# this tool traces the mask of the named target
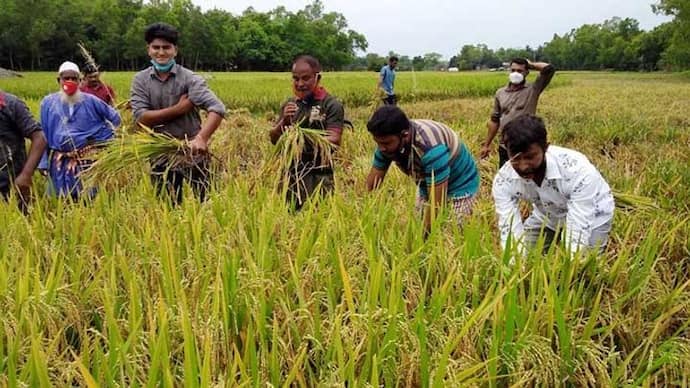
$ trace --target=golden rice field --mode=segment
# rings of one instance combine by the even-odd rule
[[[653,198],[659,206],[657,210],[617,209],[610,245],[604,254],[571,261],[559,248],[544,256],[534,251],[513,265],[500,249],[490,191],[497,156],[481,164],[482,190],[474,215],[462,231],[442,217],[424,242],[420,217],[414,211],[414,184],[399,172],[389,174],[381,190],[369,195],[364,184],[375,146],[365,128],[376,73],[324,73],[323,84],[346,102],[346,113],[356,127],[344,133],[336,173],[337,194],[292,215],[273,188],[274,177],[260,174],[273,150],[267,132],[278,105],[291,93],[288,73],[209,74],[209,84],[233,111],[213,138],[211,150],[220,160],[210,201],[199,205],[189,193],[179,208],[157,200],[143,166],[133,165],[127,179],[102,191],[91,204],[72,204],[46,197],[43,177],[35,176],[36,199],[30,216],[21,215],[12,203],[0,205],[0,386],[144,386],[149,387],[294,386],[307,387],[424,386],[690,386],[690,78],[672,74],[561,73],[542,96],[539,112],[546,120],[551,143],[577,149],[587,154],[615,190]],[[409,117],[438,119],[454,127],[475,154],[479,152],[495,89],[503,84],[506,74],[398,73],[398,90]],[[41,96],[58,88],[53,73],[34,73],[20,79],[1,79],[0,88],[26,98],[36,115]],[[102,77],[126,97],[132,73],[105,73]]]

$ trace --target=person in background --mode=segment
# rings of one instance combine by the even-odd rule
[[[120,125],[121,120],[117,111],[97,97],[79,90],[80,71],[77,65],[69,61],[61,64],[58,71],[58,83],[61,90],[42,99],[40,111],[41,124],[47,140],[47,151],[41,161],[39,168],[48,172],[52,184],[51,189],[56,195],[76,200],[85,193],[78,174],[90,167],[93,161],[92,155],[100,145],[113,137],[115,128]],[[96,192],[95,188],[88,188],[87,196],[92,197]]]
[[[555,69],[551,64],[540,62],[535,63],[523,58],[514,58],[510,64],[509,82],[507,86],[501,88],[495,93],[494,106],[490,119],[487,124],[488,132],[486,140],[483,144],[480,153],[480,158],[484,159],[488,157],[491,151],[491,146],[494,138],[509,122],[520,116],[530,114],[536,114],[538,100],[541,94],[548,85],[555,74]],[[509,159],[504,148],[499,145],[499,169]],[[530,68],[540,72],[534,84],[526,82]]]
[[[85,93],[95,95],[109,105],[113,106],[115,101],[115,93],[111,86],[104,83],[100,80],[100,74],[99,69],[92,65],[87,65],[84,69],[84,77],[80,86],[80,90]]]
[[[378,87],[387,95],[384,99],[384,104],[389,105],[397,105],[397,97],[394,91],[394,86],[396,74],[395,69],[398,63],[398,58],[395,56],[391,56],[388,61],[388,64],[383,66],[380,71],[380,75],[378,83]]]

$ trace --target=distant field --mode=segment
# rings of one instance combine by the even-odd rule
[[[559,248],[544,256],[535,252],[511,266],[500,250],[490,189],[497,157],[480,164],[483,188],[474,215],[461,232],[449,222],[439,224],[425,243],[420,219],[413,211],[415,185],[398,171],[389,174],[381,190],[369,195],[363,187],[375,146],[365,129],[376,73],[324,73],[324,85],[344,100],[355,131],[346,131],[336,171],[336,195],[293,216],[273,189],[274,178],[260,173],[273,148],[268,140],[269,117],[290,93],[289,73],[210,74],[209,84],[232,109],[248,108],[230,115],[215,136],[210,150],[220,159],[215,188],[208,202],[199,206],[189,195],[181,207],[172,209],[156,199],[143,166],[135,165],[120,185],[102,191],[92,204],[68,204],[45,197],[43,178],[35,177],[38,197],[30,217],[22,217],[11,204],[0,204],[0,386],[382,386],[688,386],[690,363],[690,79],[674,74],[590,73],[561,72],[541,98],[539,112],[546,120],[551,143],[577,149],[587,154],[615,190],[650,197],[660,205],[656,211],[617,210],[610,245],[602,256],[571,262]],[[494,91],[506,82],[505,73],[399,73],[398,89],[409,117],[437,119],[453,126],[476,156],[485,134]],[[0,87],[28,99],[35,113],[41,96],[56,89],[53,73],[39,73],[0,82]],[[114,85],[121,98],[126,97],[132,73],[106,73],[103,78]]]

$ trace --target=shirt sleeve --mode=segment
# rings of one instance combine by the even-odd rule
[[[99,99],[95,99],[96,107],[103,118],[111,122],[114,127],[119,127],[121,123],[121,119],[119,114],[117,110],[110,105]]]
[[[33,132],[41,131],[41,127],[39,123],[35,120],[28,107],[21,99],[15,98],[13,104],[14,120],[21,133],[25,138],[29,138]]]
[[[225,105],[222,102],[210,89],[207,85],[205,79],[197,74],[192,74],[188,87],[188,95],[191,102],[195,105],[209,112],[213,112],[225,117],[226,111]]]
[[[377,148],[374,153],[374,156],[372,164],[373,167],[379,170],[387,170],[389,167],[392,161],[383,155],[383,153]]]
[[[539,75],[535,81],[534,86],[535,90],[540,93],[548,86],[552,79],[555,74],[556,69],[553,65],[549,64],[541,70]]]
[[[502,246],[505,251],[509,238],[512,234],[512,244],[514,247],[516,243],[520,243],[524,233],[524,228],[519,208],[519,196],[513,182],[501,176],[501,170],[493,180],[492,193],[494,199],[498,221],[498,227]]]
[[[342,104],[337,100],[333,100],[331,104],[328,105],[326,112],[326,129],[331,129],[342,130],[344,125],[344,108]]]
[[[422,156],[421,160],[424,171],[426,185],[430,188],[433,186],[447,181],[450,175],[450,152],[448,148],[445,144],[439,144],[430,149]]]
[[[490,117],[491,121],[495,122],[496,123],[500,123],[501,113],[501,108],[498,96],[498,94],[496,94],[494,98],[494,102],[492,112]]]
[[[571,252],[575,252],[589,245],[589,241],[592,233],[592,223],[595,218],[596,208],[595,204],[600,176],[596,170],[592,167],[586,167],[582,171],[573,181],[567,207],[568,208],[566,220],[566,242],[570,248]]]
[[[137,75],[133,79],[130,92],[130,103],[135,120],[139,120],[142,115],[147,111],[151,109],[151,106],[149,100],[149,94],[144,82],[141,76]]]

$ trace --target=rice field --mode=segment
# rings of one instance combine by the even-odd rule
[[[12,203],[0,202],[0,367],[0,386],[199,386],[415,386],[690,386],[690,117],[690,78],[672,74],[561,73],[542,96],[539,111],[546,121],[551,143],[577,149],[587,154],[615,190],[654,198],[659,209],[617,209],[610,245],[604,254],[572,261],[558,248],[545,255],[533,252],[513,265],[500,249],[490,191],[497,155],[481,165],[482,189],[475,213],[461,232],[448,218],[440,217],[427,241],[422,238],[422,221],[414,211],[414,184],[398,171],[391,171],[379,192],[367,193],[364,184],[375,144],[365,129],[376,73],[324,73],[323,85],[343,99],[355,130],[345,132],[336,168],[336,194],[293,215],[274,188],[274,177],[261,173],[273,152],[267,133],[276,110],[291,91],[288,73],[208,74],[209,84],[233,111],[213,138],[211,150],[218,159],[214,189],[208,202],[199,205],[188,191],[182,206],[172,207],[156,198],[144,166],[133,165],[125,179],[104,189],[91,204],[70,204],[44,196],[44,178],[34,176],[36,197],[31,214],[23,217]],[[485,136],[494,90],[505,82],[505,74],[398,73],[398,89],[403,107],[411,118],[432,118],[453,126],[476,155]],[[57,89],[54,73],[34,73],[20,79],[0,79],[0,88],[26,98],[36,116],[41,96]],[[132,73],[105,73],[103,79],[114,85],[119,96],[127,96]]]

